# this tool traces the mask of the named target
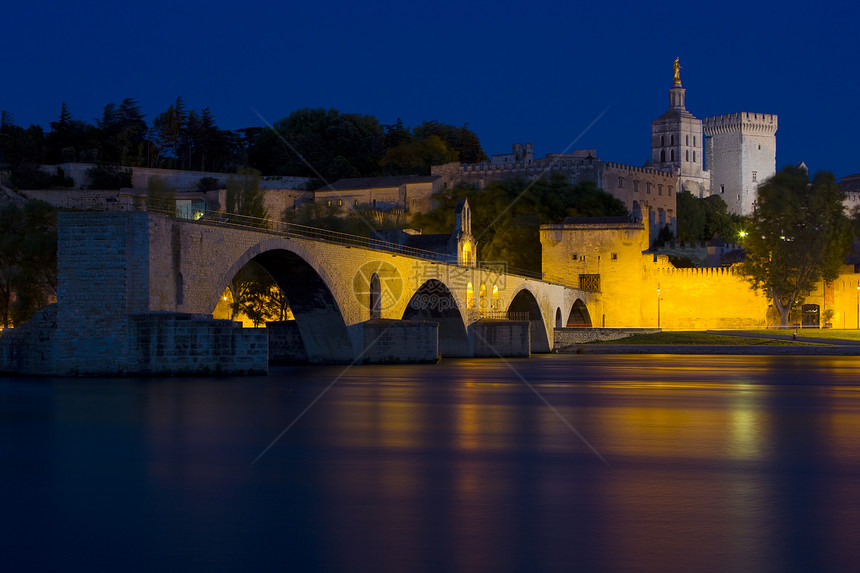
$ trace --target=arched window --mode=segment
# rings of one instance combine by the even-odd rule
[[[687,146],[689,146],[689,134],[686,135],[686,139],[685,141]]]
[[[670,153],[672,163],[675,159],[674,154],[674,149],[672,149]]]
[[[473,286],[471,282],[468,282],[466,289],[466,308],[469,309],[473,308],[474,301],[473,298]]]
[[[693,154],[693,162],[696,162],[696,152],[694,149]]]
[[[689,150],[686,150],[685,157],[687,158],[685,159],[688,163],[689,161]]]
[[[494,285],[492,291],[492,308],[494,309],[498,309],[499,305],[499,289],[497,285]]]
[[[479,292],[479,312],[482,314],[486,314],[487,308],[487,288],[485,284],[481,284]]]
[[[665,149],[663,150],[661,150],[660,156],[660,160],[661,162],[665,162]]]
[[[670,138],[670,145],[673,146],[674,146],[674,135],[671,135]]]
[[[665,147],[665,142],[664,137],[665,136],[661,135],[660,145],[661,147]]]
[[[462,249],[462,259],[459,264],[464,265],[470,265],[472,262],[472,245],[468,242],[464,242]]]

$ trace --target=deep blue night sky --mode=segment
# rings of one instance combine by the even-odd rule
[[[77,3],[12,2],[3,7],[0,105],[23,127],[35,122],[47,128],[66,100],[74,117],[93,122],[105,105],[131,96],[141,104],[149,122],[181,95],[190,108],[211,107],[221,128],[232,129],[264,124],[255,110],[271,123],[301,107],[321,107],[374,115],[384,124],[400,118],[410,127],[431,119],[456,125],[466,124],[478,134],[488,154],[508,152],[513,142],[534,142],[536,155],[562,151],[605,109],[606,113],[573,147],[596,148],[601,159],[641,166],[650,156],[650,121],[667,109],[673,57],[680,56],[688,109],[697,117],[742,111],[778,114],[777,166],[804,160],[813,171],[825,168],[839,177],[860,172],[858,47],[856,33],[860,10],[854,2],[814,2],[636,3],[608,1],[600,3],[456,2],[222,2],[172,2],[124,3],[86,0]]]

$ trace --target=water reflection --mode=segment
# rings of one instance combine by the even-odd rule
[[[0,483],[5,511],[3,538],[16,548],[12,568],[148,570],[157,569],[272,569],[382,571],[458,571],[849,570],[860,557],[860,494],[856,487],[860,472],[860,364],[851,358],[643,356],[548,356],[512,364],[609,462],[608,467],[500,361],[465,360],[420,367],[372,366],[351,369],[255,466],[250,462],[340,374],[341,368],[279,368],[268,378],[153,380],[0,380]]]

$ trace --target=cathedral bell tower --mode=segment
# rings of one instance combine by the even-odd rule
[[[657,119],[652,122],[652,151],[651,166],[658,169],[675,173],[679,176],[679,190],[686,190],[698,197],[704,197],[710,193],[710,180],[709,173],[703,169],[703,129],[702,122],[685,109],[685,89],[681,83],[679,58],[675,58],[673,84],[669,91],[669,109]]]

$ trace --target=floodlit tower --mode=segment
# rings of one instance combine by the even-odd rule
[[[703,141],[703,131],[702,122],[685,109],[685,89],[682,85],[680,77],[681,66],[677,57],[674,63],[673,86],[669,89],[670,101],[669,109],[657,119],[652,122],[652,154],[651,165],[658,169],[675,172],[679,175],[679,190],[686,190],[698,197],[706,197],[710,188],[710,174],[704,170]]]

